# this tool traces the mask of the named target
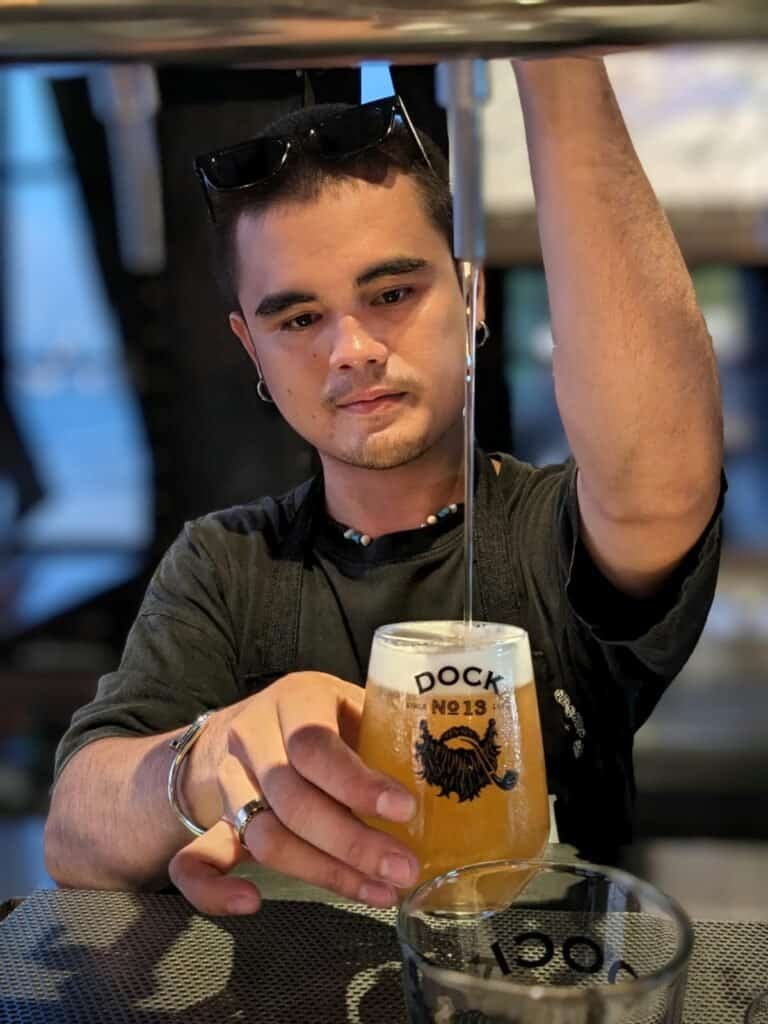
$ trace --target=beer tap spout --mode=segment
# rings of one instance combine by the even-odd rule
[[[453,197],[454,255],[457,259],[477,265],[481,265],[485,257],[485,235],[483,213],[481,106],[488,98],[488,84],[485,61],[461,59],[443,63],[438,66],[436,81],[438,102],[446,109],[448,125],[449,149]]]

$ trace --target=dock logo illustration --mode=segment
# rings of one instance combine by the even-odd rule
[[[491,783],[505,791],[513,789],[518,780],[518,772],[511,770],[506,771],[502,777],[497,774],[499,756],[501,749],[496,742],[497,731],[495,719],[490,718],[483,737],[467,726],[451,727],[436,738],[431,734],[426,720],[422,719],[419,724],[420,735],[415,744],[415,753],[420,766],[418,777],[424,779],[429,785],[441,788],[438,796],[447,797],[453,792],[457,795],[459,802],[472,801]]]

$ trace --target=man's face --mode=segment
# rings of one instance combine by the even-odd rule
[[[411,179],[394,172],[381,184],[352,180],[324,188],[316,200],[278,204],[259,216],[242,216],[237,229],[239,264],[238,293],[244,317],[232,313],[230,325],[261,370],[274,401],[291,426],[318,450],[324,462],[334,460],[366,468],[387,469],[415,459],[441,439],[460,435],[464,371],[464,305],[451,253],[443,237],[429,221]]]

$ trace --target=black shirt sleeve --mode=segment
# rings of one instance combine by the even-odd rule
[[[723,474],[718,502],[709,523],[698,540],[665,582],[660,591],[649,599],[637,599],[625,594],[606,579],[593,562],[580,536],[575,466],[571,463],[565,478],[559,526],[562,555],[567,566],[566,592],[571,610],[581,625],[601,646],[608,664],[618,675],[626,669],[626,653],[631,654],[662,685],[649,687],[635,694],[634,729],[640,728],[651,712],[664,687],[682,670],[701,634],[715,593],[722,543],[722,510],[727,484]]]
[[[138,616],[130,632],[118,670],[101,678],[94,700],[76,711],[56,753],[55,778],[74,753],[91,741],[108,736],[134,736],[156,734],[184,726],[205,710],[233,703],[242,696],[238,682],[237,647],[234,628],[227,601],[228,587],[226,559],[216,557],[214,535],[198,523],[188,523],[163,559],[151,581]]]
[[[670,681],[679,673],[696,645],[707,618],[716,586],[721,547],[721,512],[726,485],[724,477],[717,509],[703,534],[662,589],[653,599],[637,600],[622,593],[597,569],[579,535],[579,514],[576,487],[577,467],[572,459],[561,465],[535,468],[507,458],[504,471],[509,473],[508,504],[514,549],[526,552],[516,563],[537,611],[533,619],[544,622],[548,637],[557,649],[555,659],[597,684],[598,677],[613,681],[613,687],[621,689],[631,731],[641,727]]]

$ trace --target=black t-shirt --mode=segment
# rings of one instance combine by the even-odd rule
[[[278,500],[270,499],[216,513],[188,523],[157,569],[127,643],[119,669],[101,679],[95,700],[76,712],[57,752],[56,775],[74,752],[97,737],[153,734],[185,725],[204,710],[232,704],[291,671],[314,668],[363,685],[374,628],[387,622],[461,618],[463,598],[463,525],[460,512],[431,527],[388,535],[365,547],[348,540],[323,511],[322,482],[317,479]],[[702,630],[714,591],[720,552],[720,511],[662,593],[649,602],[634,601],[616,591],[596,570],[579,541],[574,462],[538,469],[501,454],[498,476],[488,457],[479,453],[475,533],[477,618],[516,624],[529,631],[551,793],[555,794],[559,837],[593,859],[612,860],[619,845],[629,840],[634,788],[632,738],[690,654]]]

